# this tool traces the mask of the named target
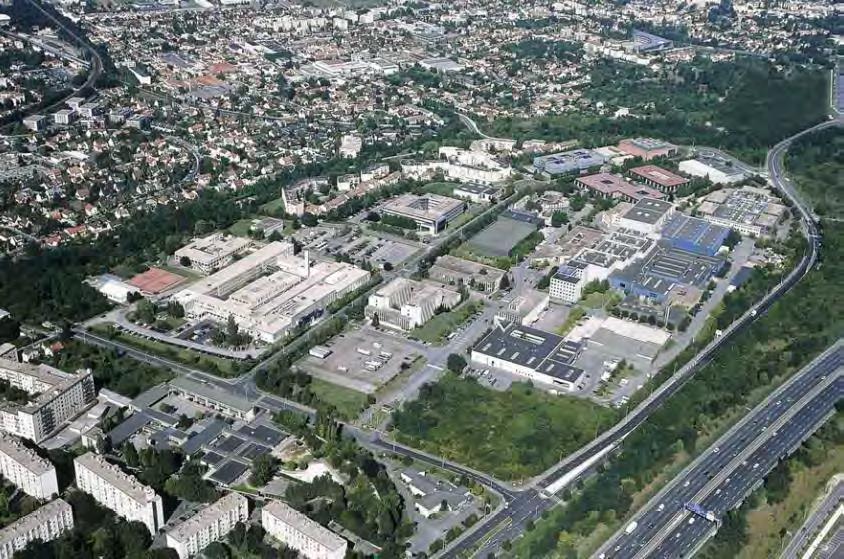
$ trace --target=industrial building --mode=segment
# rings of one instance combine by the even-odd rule
[[[718,184],[734,184],[742,181],[748,178],[749,174],[740,167],[725,159],[714,156],[709,156],[699,155],[695,158],[683,161],[679,165],[679,170],[684,173],[693,176],[707,178],[713,183]]]
[[[281,340],[293,329],[319,318],[331,303],[365,285],[369,278],[370,273],[347,263],[319,261],[312,264],[307,250],[302,257],[293,255],[293,245],[288,242],[271,242],[228,266],[178,292],[173,298],[184,306],[187,317],[195,319],[208,319],[224,324],[231,316],[241,330],[258,340],[269,343]]]
[[[453,190],[453,196],[465,199],[477,203],[487,203],[491,202],[499,196],[500,189],[489,185],[477,183],[467,183],[456,186]]]
[[[462,284],[477,290],[492,292],[498,289],[505,274],[501,269],[449,255],[444,255],[437,258],[434,264],[428,271],[428,278],[449,285]]]
[[[464,201],[435,194],[416,195],[412,194],[405,194],[386,203],[383,207],[383,212],[387,215],[392,215],[409,219],[415,222],[420,229],[435,234],[445,229],[448,223],[460,216],[466,210],[466,205]]]
[[[250,245],[250,241],[240,237],[216,233],[194,240],[192,242],[176,251],[175,256],[177,260],[188,259],[190,267],[203,273],[209,273],[232,262],[235,256],[242,254]]]
[[[82,491],[89,494],[99,503],[129,521],[138,521],[144,524],[154,537],[165,522],[162,499],[153,489],[142,484],[133,477],[123,472],[118,466],[109,463],[101,456],[90,452],[76,458],[74,462],[76,485]]]
[[[615,227],[648,235],[653,234],[661,230],[666,221],[674,214],[674,205],[666,201],[649,198],[643,198],[627,211],[619,215],[615,215],[611,225]]]
[[[582,348],[580,344],[566,341],[560,336],[515,323],[506,324],[496,319],[494,326],[472,349],[471,356],[472,362],[480,366],[492,367],[542,383],[562,387],[572,392],[583,375],[583,370],[572,365],[578,356]]]
[[[378,324],[400,330],[405,331],[421,326],[433,317],[438,309],[450,310],[460,303],[461,297],[459,292],[431,282],[421,282],[399,277],[369,296],[367,305],[365,309],[365,314],[369,319],[377,316]]]
[[[665,50],[673,48],[673,41],[650,33],[634,29],[632,32],[632,50],[639,53],[647,53]]]
[[[643,259],[637,260],[622,269],[615,270],[608,276],[611,287],[639,297],[644,297],[659,302],[664,302],[674,285],[683,285],[704,286],[725,264],[724,259],[672,248],[670,243],[662,241]]]
[[[64,533],[73,529],[74,525],[73,512],[71,506],[62,499],[56,499],[0,530],[0,559],[13,559],[16,553],[22,550],[31,542],[38,540],[45,542],[49,542],[58,538]]]
[[[626,201],[635,203],[644,198],[660,199],[664,198],[664,194],[650,187],[642,185],[634,185],[620,177],[607,173],[600,173],[576,178],[574,184],[582,189],[591,191],[594,195],[605,198],[620,199]]]
[[[788,208],[762,190],[745,187],[739,190],[726,189],[711,192],[697,209],[702,218],[717,225],[736,230],[744,235],[767,236],[774,234],[778,225],[784,221],[788,214]]]
[[[710,222],[706,220],[688,216],[683,214],[678,214],[668,221],[662,231],[662,237],[670,243],[676,249],[709,256],[714,256],[724,244],[729,234],[730,229]]]
[[[55,467],[48,461],[10,435],[0,433],[0,475],[25,493],[38,499],[46,500],[59,493],[59,489]]]
[[[677,146],[661,140],[650,138],[634,138],[620,141],[618,145],[618,149],[625,154],[635,157],[639,157],[645,161],[658,157],[670,157],[677,154],[678,149]]]
[[[264,505],[261,512],[261,524],[270,536],[297,551],[307,559],[343,559],[346,553],[347,543],[344,539],[281,501],[271,500]]]
[[[205,507],[192,517],[167,531],[166,536],[167,547],[175,549],[181,559],[185,559],[200,552],[211,543],[225,537],[234,527],[239,522],[247,522],[249,514],[247,498],[237,493],[229,493],[212,504]]]
[[[549,287],[549,291],[551,299],[558,301],[569,303],[576,303],[582,296],[582,288],[587,282],[586,274],[589,264],[583,261],[574,259],[558,267],[557,272],[552,276]]]
[[[64,423],[76,416],[94,402],[97,394],[91,370],[81,371],[75,376],[44,364],[36,366],[0,358],[0,378],[33,396],[31,400],[25,404],[6,402],[0,403],[0,430],[37,442],[41,441],[62,427]]]
[[[569,151],[546,155],[534,158],[533,163],[534,167],[537,171],[546,173],[550,175],[556,175],[579,172],[603,165],[606,161],[604,157],[592,150],[584,149],[577,149]]]
[[[655,165],[646,165],[632,168],[628,171],[634,179],[667,194],[672,194],[676,193],[678,189],[690,182],[689,179],[685,178]]]

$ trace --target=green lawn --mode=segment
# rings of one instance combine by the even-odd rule
[[[467,301],[450,311],[436,315],[422,326],[414,329],[409,333],[409,336],[432,344],[439,345],[443,343],[449,334],[462,324],[466,322],[472,314],[483,308],[483,303],[479,301]]]
[[[445,196],[452,196],[454,188],[459,185],[457,183],[449,182],[436,182],[425,185],[422,189],[423,192],[437,194]]]
[[[220,376],[229,378],[237,376],[241,373],[235,361],[211,355],[204,354],[188,349],[126,333],[113,330],[110,325],[100,325],[92,327],[95,332],[130,346],[148,351],[159,356]]]
[[[355,418],[367,405],[367,395],[361,392],[320,379],[312,376],[312,381],[310,386],[313,392],[321,402],[333,405],[344,419],[351,420]]]
[[[260,206],[260,211],[271,216],[276,216],[284,211],[284,205],[283,201],[281,197],[275,199]]]
[[[230,234],[237,236],[244,237],[248,237],[253,220],[251,219],[241,219],[234,223],[228,230]]]
[[[585,400],[562,396],[553,396],[526,383],[516,383],[508,391],[495,391],[448,372],[438,383],[424,385],[417,400],[407,403],[392,416],[398,440],[492,474],[502,479],[521,479],[538,474],[581,446],[615,422],[616,412]]]

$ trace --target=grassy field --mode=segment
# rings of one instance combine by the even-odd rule
[[[422,189],[423,192],[437,194],[445,196],[452,196],[454,188],[459,185],[457,183],[449,182],[436,182],[425,185]]]
[[[240,372],[235,361],[215,356],[203,354],[189,349],[170,345],[166,343],[133,335],[123,332],[115,331],[108,325],[97,325],[92,329],[97,333],[133,347],[144,350],[168,359],[220,376],[229,378],[239,376]]]
[[[252,219],[241,219],[236,222],[228,229],[229,233],[236,236],[245,237],[249,236],[250,229],[252,225]]]
[[[284,211],[284,203],[281,197],[280,197],[264,204],[260,206],[260,211],[271,216],[276,216]]]
[[[436,345],[441,345],[446,340],[447,336],[457,328],[468,320],[471,315],[479,310],[483,307],[483,303],[478,301],[467,301],[450,311],[441,313],[435,316],[422,326],[414,329],[409,333],[409,337],[414,338]]]
[[[312,390],[321,402],[332,405],[337,409],[339,414],[345,419],[350,420],[355,418],[367,405],[367,395],[361,392],[329,382],[319,378],[313,377],[310,385]]]
[[[437,383],[423,386],[418,399],[407,403],[393,417],[398,440],[492,474],[502,479],[522,479],[539,473],[584,444],[615,422],[616,412],[584,400],[562,396],[553,396],[526,383],[516,383],[506,391],[497,391],[485,388],[474,381],[448,373]]]

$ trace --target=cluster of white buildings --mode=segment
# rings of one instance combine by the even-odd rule
[[[37,442],[40,442],[59,429],[66,422],[76,416],[96,400],[96,390],[91,370],[81,371],[77,375],[69,374],[44,364],[36,366],[0,358],[0,379],[32,395],[32,399],[24,405],[6,401],[0,404],[0,430]]]
[[[249,515],[249,506],[247,498],[238,493],[229,493],[212,504],[202,509],[195,515],[184,522],[167,531],[166,537],[167,547],[175,549],[181,559],[185,559],[199,552],[211,543],[225,537],[234,527],[239,522],[247,522]]]
[[[372,318],[377,315],[379,325],[395,328],[404,331],[410,330],[422,325],[432,318],[438,309],[443,308],[447,310],[453,308],[461,302],[461,296],[459,292],[434,283],[416,281],[404,278],[396,278],[387,285],[379,289],[368,298],[368,304],[365,310],[366,317]]]
[[[427,161],[402,161],[402,173],[407,178],[419,180],[429,179],[438,173],[442,173],[446,179],[461,182],[477,182],[485,184],[499,183],[508,179],[513,173],[512,167],[493,155],[484,151],[476,150],[470,150],[449,146],[444,146],[439,149],[439,159]]]
[[[7,434],[0,434],[0,474],[7,480],[19,488],[25,493],[38,499],[46,500],[59,493],[56,469],[50,462],[41,457],[37,453],[23,445],[20,441]]]
[[[243,253],[251,246],[249,240],[237,236],[225,235],[221,233],[215,233],[208,236],[194,240],[186,246],[179,249],[175,252],[175,257],[179,260],[187,259],[189,267],[204,273],[209,273],[232,262],[234,258]]]
[[[99,503],[128,521],[138,521],[144,524],[154,537],[165,522],[161,496],[157,495],[153,489],[142,484],[115,465],[109,463],[101,456],[91,452],[75,458],[74,462],[76,485],[82,491],[89,494]]]
[[[350,264],[325,261],[311,262],[307,251],[302,258],[294,254],[294,246],[288,242],[271,242],[177,293],[174,299],[182,304],[188,317],[196,319],[208,319],[225,323],[231,316],[242,331],[263,342],[273,343],[281,339],[297,326],[319,318],[328,305],[365,285],[369,279],[370,273]]]

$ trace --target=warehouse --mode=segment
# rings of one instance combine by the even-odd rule
[[[734,165],[731,161],[716,157],[701,156],[683,161],[679,165],[679,170],[682,172],[692,176],[708,178],[712,183],[719,184],[732,184],[740,182],[748,178],[748,174],[738,166]]]
[[[667,222],[662,232],[663,239],[668,240],[674,248],[681,250],[703,255],[714,256],[724,244],[730,231],[728,228],[710,222],[705,220],[681,214],[680,213]]]
[[[565,341],[562,337],[536,329],[514,323],[507,324],[496,319],[494,327],[472,349],[471,358],[473,362],[481,366],[489,366],[545,384],[562,387],[572,392],[583,375],[583,370],[572,365],[582,351],[582,344]]]
[[[651,234],[660,230],[665,222],[674,212],[674,205],[668,202],[651,198],[643,198],[630,209],[622,214],[614,217],[612,225],[624,229],[644,234]]]

